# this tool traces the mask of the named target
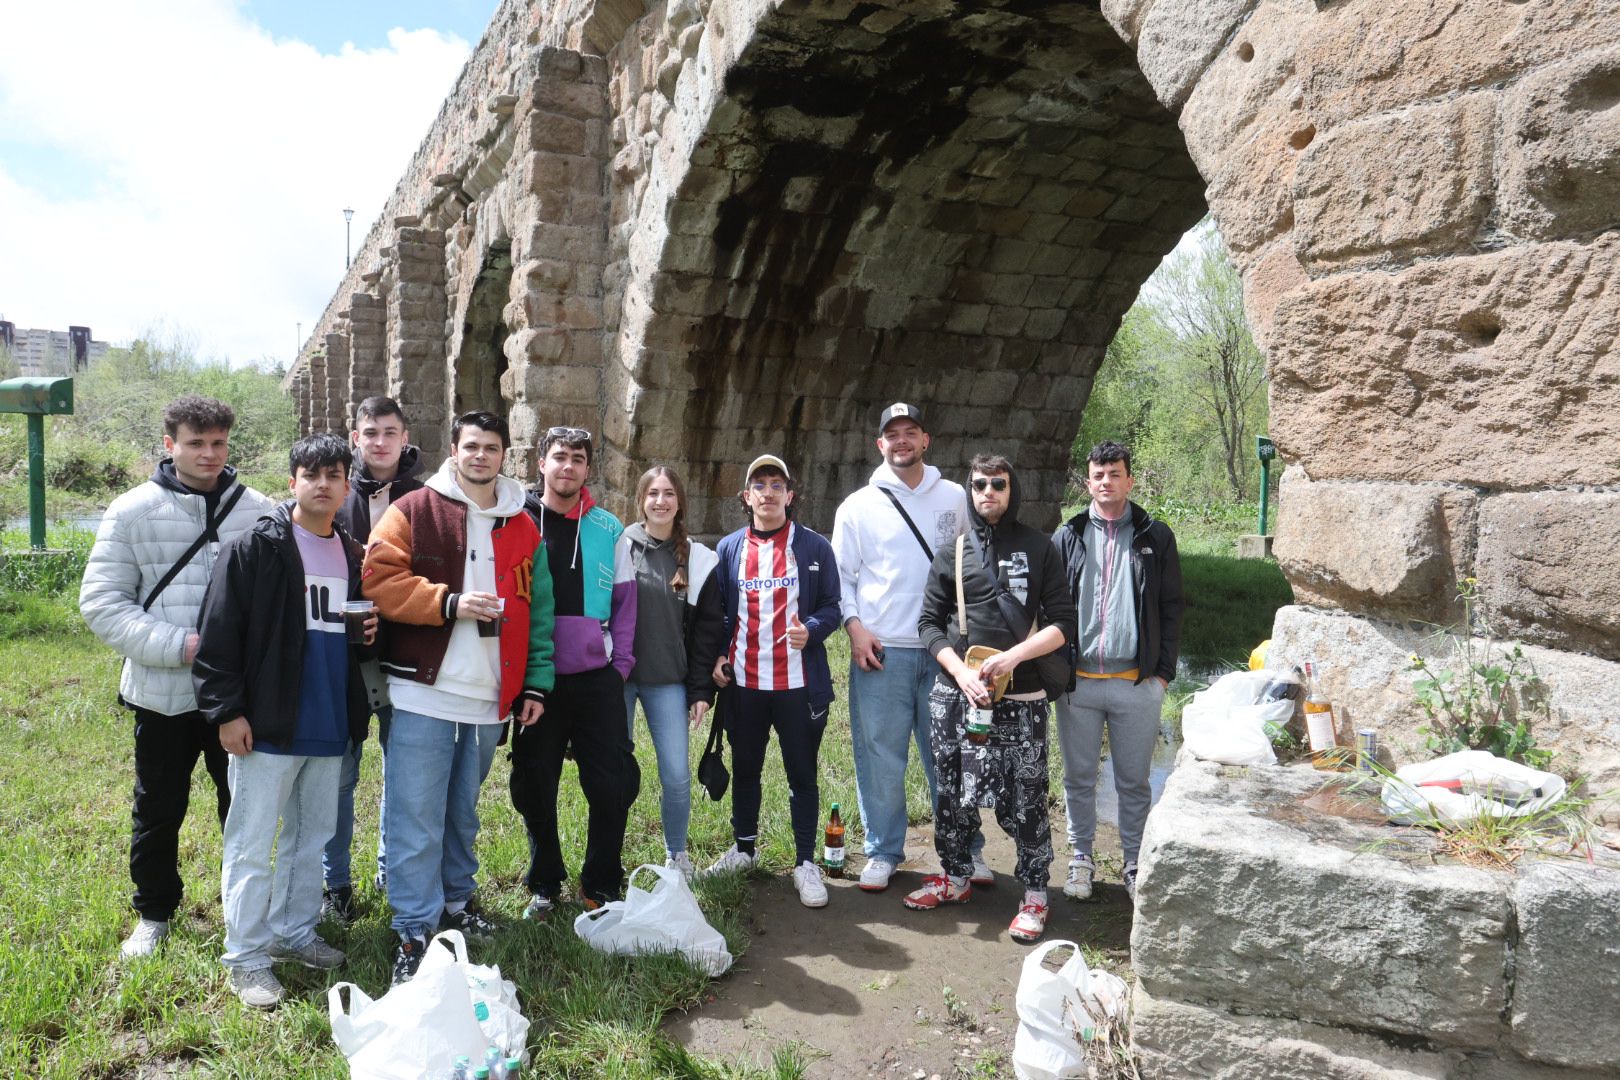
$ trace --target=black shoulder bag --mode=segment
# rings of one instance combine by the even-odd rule
[[[724,732],[720,709],[720,702],[718,694],[715,704],[711,710],[710,733],[707,744],[700,758],[696,771],[696,777],[712,799],[718,802],[725,796],[729,783],[729,773],[724,763]]]
[[[204,530],[168,570],[142,603],[143,611],[148,611],[158,597],[209,541],[218,539],[218,526],[225,521],[246,490],[243,485],[238,484],[237,489],[227,501],[222,504],[217,515],[206,519]]]
[[[903,519],[924,552],[930,566],[934,558],[934,554],[917,526],[892,491],[880,487],[879,490],[889,499]]]

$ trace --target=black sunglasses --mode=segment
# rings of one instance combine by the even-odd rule
[[[1008,479],[1004,477],[985,478],[981,477],[972,479],[971,484],[975,491],[982,492],[988,487],[997,492],[1002,492],[1008,489]]]

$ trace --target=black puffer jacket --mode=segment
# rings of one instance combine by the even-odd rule
[[[295,739],[306,636],[304,570],[292,529],[290,500],[224,546],[202,603],[199,625],[199,647],[191,671],[198,702],[206,721],[217,726],[245,715],[255,740],[284,748]],[[364,741],[371,712],[358,666],[364,650],[351,646],[347,695],[349,734],[353,741]],[[347,600],[360,600],[362,549],[338,527],[349,565]]]
[[[1021,505],[1021,486],[1015,473],[1009,476],[1009,508],[994,526],[983,519],[969,498],[970,531],[963,548],[963,589],[968,631],[965,642],[959,632],[956,587],[956,545],[948,543],[937,552],[926,582],[919,632],[923,646],[933,657],[949,645],[960,657],[968,645],[982,645],[1004,651],[1018,644],[1028,632],[1032,617],[1038,615],[1038,626],[1059,625],[1067,643],[1075,639],[1077,615],[1067,584],[1063,564],[1048,536],[1016,519]],[[1009,692],[1030,693],[1043,690],[1032,660],[1017,667]],[[1010,606],[1022,607],[1017,626],[1009,616]]]

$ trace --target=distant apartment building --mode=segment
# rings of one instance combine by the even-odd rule
[[[67,376],[87,370],[91,364],[104,356],[110,346],[105,342],[93,340],[89,327],[70,326],[67,331],[16,328],[11,322],[0,320],[0,351],[9,351],[19,376]]]

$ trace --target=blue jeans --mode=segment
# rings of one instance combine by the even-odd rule
[[[465,724],[396,709],[389,729],[389,768],[385,777],[385,815],[388,838],[388,897],[393,911],[392,928],[403,936],[426,936],[436,930],[446,904],[465,901],[473,895],[478,863],[473,849],[479,826],[477,802],[482,782],[490,771],[502,731],[501,724]]]
[[[849,679],[849,706],[858,802],[864,834],[864,852],[868,858],[881,858],[897,864],[904,860],[908,821],[905,781],[910,742],[915,741],[933,802],[937,803],[937,783],[930,737],[929,695],[940,665],[922,648],[886,648],[881,671],[863,671],[852,661]]]
[[[348,752],[342,757],[340,765],[336,827],[331,841],[326,845],[322,859],[324,882],[327,890],[352,886],[351,848],[354,830],[354,792],[358,781],[363,750],[363,744],[351,743]],[[379,723],[378,736],[383,755],[385,778],[386,774],[387,739],[392,710],[391,706],[382,706],[377,713]],[[385,871],[385,830],[384,826],[386,797],[379,804],[377,867],[380,874]]]
[[[661,788],[660,813],[666,849],[671,854],[687,851],[691,784],[687,703],[685,687],[680,683],[645,685],[632,681],[625,684],[625,709],[630,737],[634,743],[635,702],[639,698],[654,745]]]

